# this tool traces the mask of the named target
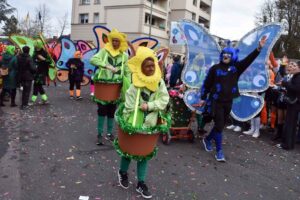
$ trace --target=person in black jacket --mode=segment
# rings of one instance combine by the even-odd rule
[[[263,37],[260,41],[257,49],[256,49],[245,58],[241,61],[237,61],[238,59],[237,54],[237,50],[230,47],[227,47],[223,49],[220,55],[220,63],[215,65],[210,68],[201,90],[201,99],[199,103],[200,107],[204,106],[205,102],[207,98],[208,94],[212,97],[212,115],[214,122],[214,126],[210,133],[207,137],[203,139],[203,143],[206,151],[211,151],[213,150],[211,142],[214,139],[216,143],[216,148],[217,152],[215,156],[217,161],[226,161],[222,149],[222,134],[225,123],[230,113],[232,106],[233,99],[239,96],[238,81],[240,76],[255,59],[259,54],[261,49],[264,45],[266,41],[266,37]]]
[[[32,82],[34,78],[34,74],[36,70],[32,59],[29,54],[30,49],[28,46],[24,46],[22,49],[23,53],[18,56],[17,58],[17,62],[19,74],[18,79],[19,83],[23,86],[22,97],[22,102],[21,109],[26,109],[28,106],[29,99],[32,85]]]
[[[182,66],[180,62],[180,57],[179,55],[175,55],[173,59],[173,64],[171,68],[171,74],[169,83],[170,87],[175,87],[178,79],[180,79],[181,72],[181,68]]]
[[[298,63],[290,63],[288,67],[288,74],[292,74],[292,78],[289,80],[283,80],[281,84],[286,89],[287,93],[286,98],[285,96],[283,100],[287,103],[287,112],[286,116],[284,129],[282,137],[282,143],[277,145],[277,147],[287,150],[293,149],[295,144],[297,126],[298,116],[300,112],[300,61],[296,62]]]
[[[81,53],[80,51],[76,51],[74,55],[74,58],[71,58],[67,61],[66,66],[67,66],[69,70],[69,74],[68,74],[70,86],[69,89],[70,99],[74,99],[74,87],[76,84],[76,100],[78,100],[82,99],[81,94],[81,83],[83,79],[84,71],[84,64],[81,60]]]
[[[35,53],[34,51],[33,59],[37,66],[37,68],[36,72],[34,76],[34,83],[33,88],[32,103],[36,102],[38,94],[40,94],[42,99],[42,103],[44,104],[48,103],[48,97],[45,92],[43,85],[45,85],[46,81],[46,77],[48,76],[48,67],[51,63],[50,58],[46,51],[44,50],[44,46],[41,40],[36,40],[35,45],[34,43],[35,49]]]

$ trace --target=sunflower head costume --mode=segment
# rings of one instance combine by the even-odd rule
[[[154,92],[158,89],[159,83],[161,79],[161,71],[158,62],[158,60],[155,54],[151,49],[144,47],[139,47],[135,56],[128,61],[128,66],[132,73],[132,81],[134,86],[138,88],[146,87],[148,89],[152,92]],[[150,76],[147,76],[143,71],[143,64],[148,60],[153,61],[154,63],[154,74]]]
[[[128,48],[127,39],[127,35],[118,31],[117,29],[113,29],[108,36],[108,44],[107,42],[104,48],[114,57],[115,57],[120,54],[121,54],[127,50]],[[119,42],[118,48],[116,49],[113,44],[114,40],[118,40]]]

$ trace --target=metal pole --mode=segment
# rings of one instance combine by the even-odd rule
[[[152,19],[153,5],[153,0],[151,0],[151,5],[150,16],[150,20],[149,33],[149,37],[151,37],[151,33],[152,23]]]

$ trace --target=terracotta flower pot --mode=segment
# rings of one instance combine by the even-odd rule
[[[98,99],[102,101],[114,101],[118,99],[119,99],[121,91],[121,84],[117,83],[108,83],[96,82],[94,83],[95,87],[95,92],[94,94],[96,99]]]
[[[130,135],[124,132],[123,131],[122,129],[118,127],[118,137],[119,145],[122,151],[131,155],[140,156],[146,156],[153,152],[154,148],[156,147],[157,141],[159,137],[159,134],[151,134],[153,135],[145,134],[138,134]]]

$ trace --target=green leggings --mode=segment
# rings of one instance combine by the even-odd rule
[[[138,180],[139,182],[144,181],[145,181],[145,179],[147,171],[147,160],[143,160],[141,161],[137,161],[137,174]],[[128,171],[131,160],[132,159],[124,158],[126,157],[121,157],[120,167],[120,171],[122,172],[126,172]]]
[[[103,132],[104,123],[105,119],[105,117],[103,116],[98,115],[98,136],[102,136]],[[113,128],[114,122],[114,118],[108,118],[107,116],[107,134],[113,134]]]

